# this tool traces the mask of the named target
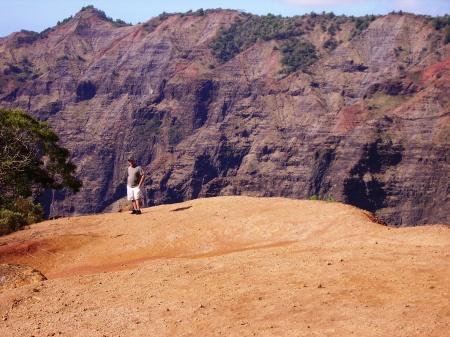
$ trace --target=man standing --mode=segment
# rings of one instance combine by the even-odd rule
[[[140,166],[137,166],[135,161],[133,158],[129,158],[128,161],[129,167],[128,167],[127,190],[127,199],[131,201],[133,206],[133,210],[130,214],[141,214],[141,209],[140,211],[141,204],[140,200],[141,196],[141,187],[145,179],[145,174],[143,170]]]

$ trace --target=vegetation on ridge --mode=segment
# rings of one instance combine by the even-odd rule
[[[98,17],[103,20],[106,21],[113,23],[117,26],[128,26],[132,25],[131,23],[127,23],[124,21],[120,19],[113,20],[115,19],[112,18],[107,16],[105,12],[101,10],[97,9],[92,5],[87,5],[89,6],[84,6],[80,11],[80,12],[84,11],[88,9],[92,9],[96,12]]]
[[[46,29],[39,33],[34,31],[26,30],[21,30],[21,33],[25,33],[25,36],[19,36],[17,39],[17,43],[19,46],[23,44],[30,44],[39,39],[47,38],[49,33],[53,28],[58,27],[68,22],[73,19],[72,15],[66,18],[61,21],[58,21],[55,27],[50,27]],[[100,19],[113,23],[117,27],[127,26],[131,26],[131,23],[126,23],[124,20],[118,19],[115,20],[110,17],[108,17],[104,11],[97,9],[92,5],[88,5],[81,8],[80,13],[88,9],[93,9],[97,14]]]
[[[373,15],[355,19],[354,17],[336,16],[332,12],[319,15],[314,13],[308,15],[289,17],[276,16],[272,14],[261,16],[243,13],[228,29],[221,28],[217,36],[210,44],[213,53],[220,62],[225,63],[257,42],[275,40],[280,44],[276,47],[283,53],[281,61],[283,66],[282,73],[288,74],[307,67],[314,63],[319,57],[316,46],[308,39],[308,33],[314,30],[318,26],[323,33],[327,33],[329,37],[321,47],[326,52],[333,50],[342,42],[335,39],[336,33],[341,30],[341,25],[350,22],[355,22],[355,27],[349,38],[352,38],[368,27],[370,22],[376,19]]]

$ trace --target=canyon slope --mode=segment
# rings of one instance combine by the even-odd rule
[[[298,24],[303,33],[295,38],[313,44],[317,54],[315,62],[291,72],[283,72],[283,36],[258,39],[226,61],[218,59],[211,46],[217,37],[237,22],[248,20],[249,14],[228,10],[211,10],[186,14],[165,14],[134,26],[121,24],[107,19],[96,8],[87,8],[45,32],[37,33],[22,31],[0,39],[0,107],[21,109],[50,124],[60,136],[61,144],[69,149],[85,188],[75,196],[62,192],[48,192],[41,198],[49,217],[116,211],[124,206],[125,185],[123,178],[129,156],[133,156],[146,171],[145,204],[149,206],[174,203],[205,197],[241,195],[303,199],[312,198],[341,201],[369,211],[393,226],[408,226],[449,223],[450,77],[450,48],[443,30],[436,29],[426,17],[396,12],[367,21],[367,27],[355,32],[355,20],[323,14],[303,16]],[[329,41],[336,43],[329,49]]]

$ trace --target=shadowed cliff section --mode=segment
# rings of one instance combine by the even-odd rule
[[[289,18],[271,16],[261,17],[230,10],[213,10],[161,15],[136,26],[118,25],[94,8],[88,8],[44,33],[18,32],[0,40],[0,104],[6,108],[22,109],[47,122],[57,131],[64,146],[70,149],[84,186],[84,190],[75,196],[46,194],[43,200],[49,217],[114,211],[123,207],[124,175],[127,156],[133,155],[146,170],[145,203],[151,205],[179,202],[202,197],[237,195],[324,199],[347,202],[370,211],[394,226],[420,225],[430,223],[448,223],[449,196],[450,106],[448,93],[450,88],[450,50],[445,31],[434,18],[407,14],[393,14],[377,17],[351,18],[329,14],[300,16]],[[245,37],[243,28],[252,33],[252,38],[238,42]]]

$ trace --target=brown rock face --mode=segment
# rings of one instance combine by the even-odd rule
[[[214,56],[209,46],[221,27],[228,27],[242,14],[232,11],[209,11],[203,16],[170,15],[133,26],[119,27],[100,18],[96,10],[89,9],[79,13],[71,20],[47,32],[45,37],[30,39],[25,31],[0,40],[0,68],[1,74],[0,103],[3,107],[23,109],[50,123],[60,136],[63,145],[69,148],[84,183],[84,190],[73,197],[62,193],[45,194],[44,199],[49,216],[93,213],[116,210],[123,206],[125,190],[123,180],[127,156],[132,154],[148,173],[145,202],[149,205],[178,202],[203,197],[224,195],[277,196],[297,198],[335,199],[369,210],[390,224],[399,226],[449,222],[450,124],[449,85],[450,45],[443,45],[442,35],[420,16],[394,14],[377,18],[361,34],[349,39],[354,23],[342,23],[335,39],[342,41],[332,52],[323,48],[323,42],[329,37],[319,25],[309,27],[302,38],[313,43],[318,50],[319,60],[307,69],[281,77],[281,55],[278,40],[260,41],[222,65]]]

